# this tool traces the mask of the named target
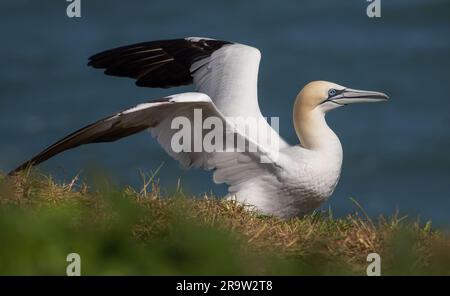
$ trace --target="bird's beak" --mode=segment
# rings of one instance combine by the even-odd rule
[[[389,98],[386,94],[379,92],[351,89],[347,88],[337,95],[328,99],[330,101],[340,105],[345,105],[355,103],[377,102],[381,101],[385,101]]]

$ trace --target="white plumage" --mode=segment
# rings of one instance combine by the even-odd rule
[[[261,55],[258,49],[245,45],[204,38],[192,37],[183,39],[149,42],[113,49],[91,57],[90,66],[106,69],[105,74],[136,78],[138,86],[165,87],[194,83],[196,92],[179,94],[142,104],[99,121],[72,134],[48,148],[12,172],[16,172],[31,165],[35,165],[65,150],[89,143],[112,141],[146,129],[150,131],[167,153],[186,167],[198,167],[213,171],[213,182],[229,184],[229,198],[253,206],[263,213],[285,218],[310,213],[332,194],[339,179],[342,162],[342,149],[338,138],[325,122],[325,112],[349,103],[384,100],[388,97],[382,93],[352,90],[333,83],[320,81],[309,84],[298,94],[294,108],[294,126],[302,144],[293,146],[287,144],[269,124],[262,115],[259,107],[257,91],[258,71]],[[194,109],[201,110],[203,118],[216,117],[228,128],[224,130],[225,148],[232,151],[192,152],[188,151],[182,152],[174,151],[171,142],[176,130],[171,127],[174,118],[181,116],[194,123]],[[234,121],[238,117],[250,118],[270,132],[257,137],[238,127]],[[257,151],[236,151],[235,137],[255,146]]]

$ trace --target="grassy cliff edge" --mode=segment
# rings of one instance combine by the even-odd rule
[[[118,189],[104,182],[95,190],[74,180],[58,184],[51,177],[34,172],[30,175],[23,175],[10,178],[0,175],[0,274],[37,274],[66,275],[66,255],[73,252],[80,254],[82,263],[82,275],[141,275],[203,275],[265,274],[288,275],[307,274],[332,275],[337,274],[366,275],[367,255],[374,252],[380,254],[382,274],[428,274],[450,275],[450,237],[437,230],[432,229],[430,221],[422,226],[419,222],[401,218],[396,213],[388,218],[381,216],[373,222],[355,201],[355,211],[346,217],[337,219],[329,212],[318,212],[308,216],[284,221],[273,217],[263,216],[231,201],[224,201],[212,196],[189,198],[179,189],[170,196],[163,196],[155,182],[147,182],[139,192],[131,188]]]

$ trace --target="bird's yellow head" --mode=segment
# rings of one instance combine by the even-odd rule
[[[323,81],[314,81],[307,84],[299,93],[296,100],[296,108],[300,107],[306,111],[311,111],[317,108],[324,112],[334,109],[338,107],[353,103],[375,102],[388,100],[388,96],[384,93],[351,89],[331,82]]]
[[[371,91],[366,91],[351,89],[334,83],[323,81],[315,81],[308,84],[301,90],[296,99],[293,112],[294,127],[303,147],[313,149],[320,147],[324,137],[327,133],[329,129],[325,122],[324,114],[329,111],[348,104],[356,103],[386,101],[388,98],[387,94]]]

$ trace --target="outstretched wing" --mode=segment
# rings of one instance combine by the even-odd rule
[[[105,51],[90,57],[89,65],[95,68],[105,69],[105,74],[109,75],[134,78],[138,86],[157,87],[164,88],[194,83],[196,91],[207,94],[212,100],[220,111],[226,116],[245,116],[260,117],[257,94],[257,84],[259,64],[261,55],[258,49],[246,45],[200,37],[188,37],[190,38],[154,41],[134,44]]]
[[[146,42],[111,49],[94,55],[90,57],[88,65],[97,68],[105,69],[105,74],[109,75],[134,78],[138,86],[166,88],[176,86],[191,84],[194,79],[190,70],[193,63],[202,59],[209,57],[215,51],[227,44],[233,44],[230,42],[203,38],[198,40],[186,38],[182,39],[163,40]]]
[[[185,109],[201,108],[211,103],[211,101],[208,96],[198,93],[184,93],[155,100],[148,103],[144,103],[118,113],[100,120],[81,129],[67,136],[49,147],[15,169],[10,174],[20,171],[30,166],[37,165],[62,152],[85,144],[107,142],[112,142],[156,126],[165,119],[170,117],[177,111]]]
[[[134,107],[105,118],[87,126],[73,133],[52,145],[15,169],[10,174],[23,170],[28,167],[37,165],[62,152],[85,144],[115,141],[142,131],[148,129],[168,153],[185,167],[193,166],[208,169],[217,169],[214,176],[215,182],[225,182],[231,184],[236,177],[236,170],[244,174],[250,175],[247,169],[252,168],[261,168],[260,157],[271,158],[269,150],[253,142],[233,127],[217,109],[207,95],[200,93],[182,93],[138,105]],[[202,146],[199,152],[193,148],[194,142],[188,150],[174,151],[172,145],[172,138],[178,130],[172,127],[172,123],[175,118],[185,118],[194,129],[195,114],[196,110],[201,113],[200,121],[208,117],[215,117],[223,126],[224,145],[222,150],[206,152]],[[234,146],[238,143],[245,143],[244,152],[237,152]],[[250,145],[257,148],[253,150],[247,149]],[[203,144],[203,129],[202,132],[201,146]]]

